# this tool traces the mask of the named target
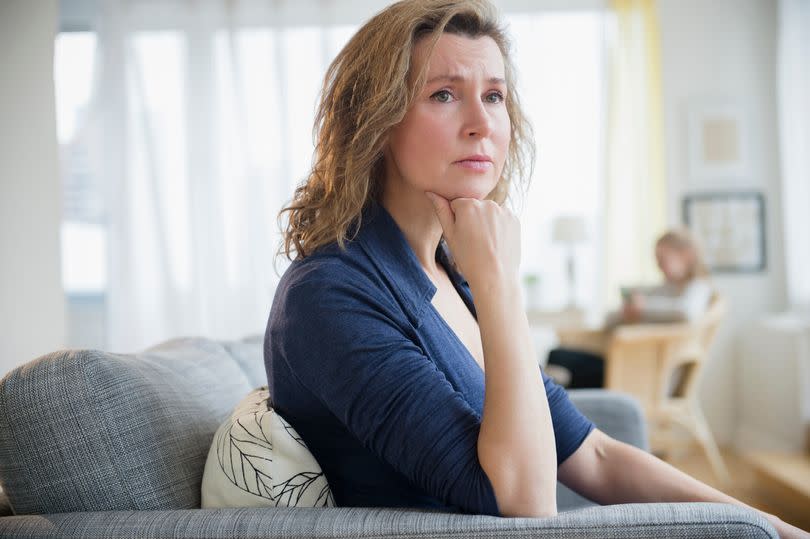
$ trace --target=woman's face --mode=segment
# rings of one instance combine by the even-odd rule
[[[405,188],[419,192],[432,191],[450,200],[459,197],[484,199],[498,183],[510,142],[510,122],[505,103],[507,91],[503,58],[495,41],[489,37],[470,38],[444,32],[440,37],[429,61],[425,86],[399,124],[392,129],[386,151],[386,182],[400,182],[398,190]],[[415,46],[413,57],[414,71],[416,74],[426,58],[428,39],[421,39]]]
[[[666,244],[659,244],[656,248],[656,259],[659,267],[668,282],[681,282],[686,279],[691,262],[690,256],[688,250],[681,250]]]

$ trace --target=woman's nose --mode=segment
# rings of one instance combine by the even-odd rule
[[[485,104],[479,100],[474,100],[465,104],[464,111],[464,135],[470,137],[485,137],[489,135],[492,127],[490,115],[486,109]]]

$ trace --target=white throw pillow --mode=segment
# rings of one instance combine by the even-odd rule
[[[206,462],[202,481],[201,496],[201,508],[245,507],[334,507],[335,501],[324,474],[304,442],[288,422],[269,406],[269,391],[266,385],[251,391],[236,407],[231,416],[217,429]]]

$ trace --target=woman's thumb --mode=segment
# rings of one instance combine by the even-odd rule
[[[454,215],[452,209],[448,200],[441,196],[431,192],[427,191],[425,193],[432,202],[435,212],[439,220],[446,237],[449,232],[451,236],[454,223]]]

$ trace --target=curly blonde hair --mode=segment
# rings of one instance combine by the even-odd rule
[[[279,222],[286,211],[290,215],[280,250],[290,259],[306,257],[319,247],[335,241],[344,249],[349,229],[371,199],[379,200],[385,171],[383,154],[390,130],[400,122],[425,83],[427,62],[422,67],[410,88],[408,82],[415,44],[422,38],[429,38],[428,58],[443,31],[472,38],[488,36],[495,41],[503,55],[507,88],[506,106],[511,123],[511,140],[500,180],[487,198],[502,204],[510,198],[510,187],[515,182],[525,194],[533,166],[535,151],[531,127],[522,110],[515,86],[515,70],[509,55],[511,45],[494,6],[487,0],[401,0],[384,9],[373,17],[358,30],[329,66],[325,76],[313,129],[313,136],[316,142],[312,169],[305,181],[297,186],[291,202],[278,213]]]

